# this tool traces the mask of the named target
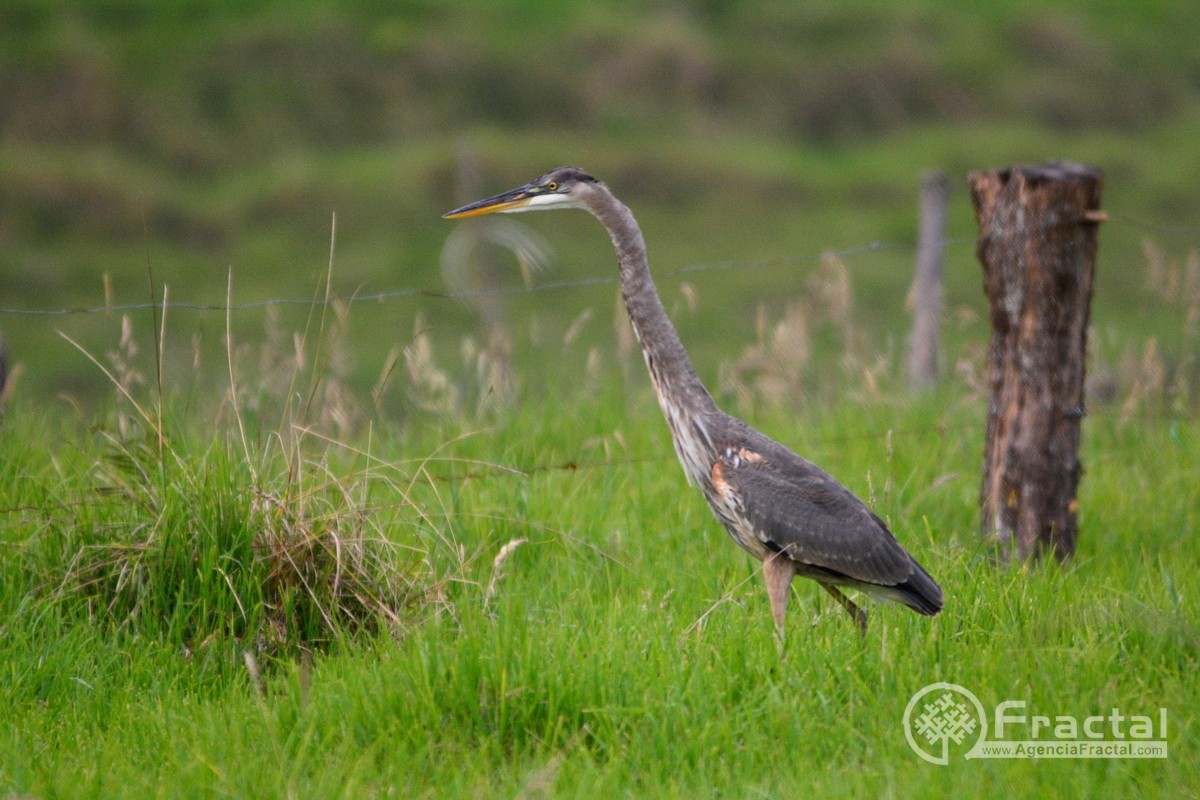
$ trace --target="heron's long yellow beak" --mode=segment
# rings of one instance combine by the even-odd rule
[[[464,206],[444,214],[442,218],[451,219],[465,218],[498,212],[510,211],[522,208],[529,204],[533,196],[529,186],[524,186]]]

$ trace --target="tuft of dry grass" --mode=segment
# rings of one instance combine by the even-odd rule
[[[1098,403],[1120,400],[1119,424],[1124,427],[1140,415],[1164,413],[1175,416],[1191,415],[1200,404],[1200,258],[1200,251],[1191,250],[1183,258],[1173,258],[1148,239],[1143,245],[1145,260],[1145,287],[1167,315],[1178,315],[1179,337],[1170,336],[1168,346],[1158,336],[1150,335],[1139,341],[1111,342],[1094,342],[1092,374],[1089,379],[1089,400]],[[1105,348],[1120,353],[1111,363],[1104,355]]]
[[[866,332],[854,319],[854,292],[849,272],[838,256],[827,254],[822,257],[819,268],[805,280],[802,292],[793,300],[788,301],[778,319],[772,320],[767,306],[759,305],[756,319],[757,341],[746,347],[738,358],[720,370],[720,389],[735,396],[740,407],[749,409],[757,400],[773,406],[802,403],[811,398],[819,385],[832,386],[831,376],[814,374],[818,364],[836,363],[842,376],[849,376],[851,384],[846,390],[857,396],[878,397],[880,376],[891,366],[887,354],[869,359]],[[836,358],[817,357],[830,347],[838,354]]]

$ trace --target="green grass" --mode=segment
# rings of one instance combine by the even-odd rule
[[[721,202],[703,195],[679,207],[652,204],[642,216],[666,303],[720,402],[830,470],[872,504],[947,590],[947,610],[932,621],[897,608],[876,608],[866,641],[813,585],[795,587],[786,658],[780,659],[755,565],[732,544],[680,473],[638,357],[613,348],[614,286],[580,286],[513,297],[517,394],[474,411],[489,394],[476,356],[460,352],[470,309],[430,297],[339,309],[302,306],[235,318],[231,340],[237,391],[229,390],[223,315],[168,308],[165,326],[145,312],[95,314],[62,323],[98,362],[60,340],[51,353],[97,401],[73,407],[18,387],[0,432],[0,709],[0,791],[49,797],[240,796],[792,796],[816,791],[834,795],[959,796],[997,785],[1015,797],[1055,794],[1186,796],[1200,789],[1194,752],[1197,648],[1196,346],[1189,298],[1155,285],[1140,249],[1144,229],[1120,220],[1102,231],[1091,372],[1114,378],[1115,400],[1092,403],[1085,423],[1080,552],[1070,567],[1019,572],[993,568],[976,537],[983,401],[970,377],[986,335],[970,243],[950,247],[948,364],[959,367],[934,396],[914,401],[900,391],[902,303],[911,252],[883,250],[844,256],[853,301],[844,320],[819,308],[818,260],[678,273],[679,265],[727,261],[764,229],[822,243],[862,242],[871,223],[898,234],[904,212],[884,202],[867,220],[842,219],[817,199],[811,217],[788,227],[786,212],[745,201],[745,224],[720,216]],[[1046,715],[1169,712],[1171,757],[1165,761],[971,761],[933,768],[908,749],[900,718],[913,692],[937,680],[966,685],[988,706],[1013,698]],[[770,330],[790,301],[807,305],[801,328],[815,346],[810,361],[774,354],[793,373],[783,403],[768,401],[749,373],[739,388],[728,370],[760,337],[757,308]],[[611,254],[593,220],[565,215],[536,223],[567,254],[571,278],[611,274]],[[870,196],[872,171],[847,154],[803,158],[816,186]],[[341,227],[331,275],[360,258]],[[911,136],[911,168],[939,143]],[[313,276],[326,268],[327,241],[308,253]],[[457,413],[431,414],[450,392],[459,397]],[[578,340],[563,337],[572,321],[590,310]],[[1099,136],[1095,152],[1122,153],[1115,140]],[[292,297],[322,296],[306,276]],[[1168,244],[1166,262],[1182,266],[1186,251]],[[796,157],[764,146],[767,165]],[[424,362],[414,327],[434,344]],[[734,181],[731,198],[754,196]]]
[[[0,279],[7,309],[62,310],[167,301],[167,309],[0,316],[12,371],[0,428],[0,797],[731,797],[1194,796],[1200,793],[1196,714],[1200,652],[1197,299],[1185,291],[1198,213],[1196,8],[1184,4],[878,3],[653,4],[420,2],[393,9],[360,3],[13,3],[0,10]],[[481,194],[508,188],[558,164],[580,164],[610,184],[640,218],[663,301],[719,402],[829,470],[872,505],[946,589],[946,610],[933,620],[877,605],[865,640],[815,585],[797,582],[782,659],[755,564],[722,531],[677,466],[639,357],[613,345],[623,326],[609,241],[585,214],[520,218],[555,248],[549,287],[506,294],[513,348],[513,393],[496,390],[472,305],[443,297],[438,253],[453,229],[439,214],[465,200],[455,173],[464,150],[479,160]],[[1106,170],[1089,373],[1113,386],[1111,401],[1088,400],[1078,553],[1071,565],[998,570],[976,536],[984,403],[977,374],[987,334],[966,172],[1066,157]],[[1012,698],[1047,716],[1169,712],[1169,760],[922,761],[906,745],[901,717],[913,692],[937,680],[964,685],[988,707]],[[942,168],[953,180],[946,268],[945,380],[934,395],[914,400],[900,387],[920,174]],[[822,304],[839,273],[820,258],[838,250],[851,297],[843,312]],[[427,291],[349,304],[356,294],[396,290]]]
[[[1100,408],[1085,424],[1080,551],[1073,565],[1025,572],[992,567],[974,535],[981,407],[953,385],[925,400],[876,399],[856,408],[760,409],[754,421],[829,468],[872,504],[946,589],[947,609],[933,620],[878,605],[865,641],[816,586],[801,581],[794,591],[787,653],[781,660],[754,565],[727,539],[671,458],[666,433],[644,384],[628,392],[546,399],[473,426],[449,420],[400,433],[383,425],[366,437],[333,444],[312,432],[285,447],[277,434],[252,435],[245,450],[234,429],[207,435],[168,410],[166,451],[115,409],[96,433],[52,426],[33,409],[14,409],[0,434],[5,466],[0,655],[6,723],[0,737],[0,790],[42,797],[240,796],[793,796],[814,791],[837,795],[954,796],[1001,784],[1014,798],[1048,794],[1185,796],[1200,787],[1194,748],[1198,650],[1196,544],[1200,497],[1192,474],[1198,440],[1194,422],[1149,415],[1122,422],[1119,406]],[[971,761],[934,768],[908,750],[900,718],[911,694],[940,679],[969,687],[989,708],[1004,699],[1025,699],[1032,714],[1170,713],[1168,761]],[[300,547],[338,541],[375,548],[357,573],[362,595],[398,579],[408,589],[373,626],[357,624],[364,606],[353,593],[331,594],[329,560]],[[289,562],[312,583],[284,600],[274,583],[280,550],[260,546],[291,530]],[[258,655],[261,677],[245,668],[246,650]],[[348,612],[322,625],[318,609]],[[498,565],[493,561],[506,544],[523,538]],[[133,572],[137,593],[119,586]]]

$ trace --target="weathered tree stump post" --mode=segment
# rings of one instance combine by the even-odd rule
[[[950,191],[950,184],[945,174],[938,171],[922,175],[920,190],[920,212],[915,273],[909,297],[909,303],[913,313],[913,325],[908,358],[908,379],[910,390],[915,393],[932,388],[937,383],[940,354],[940,336],[943,308],[943,263],[946,235],[947,208]]]
[[[1087,329],[1097,243],[1097,223],[1105,218],[1099,207],[1103,176],[1099,170],[1068,162],[1039,166],[1022,166],[970,174],[969,183],[980,230],[977,252],[982,265],[992,327],[987,359],[988,402],[981,504],[982,527],[1008,557],[1024,561],[1051,551],[1059,560],[1069,559],[1075,549],[1077,530],[1077,490],[1082,469],[1078,453],[1083,406]]]

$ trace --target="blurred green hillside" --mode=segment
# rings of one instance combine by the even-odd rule
[[[759,305],[773,319],[817,271],[820,252],[841,249],[856,294],[854,312],[878,351],[894,352],[902,338],[918,176],[942,168],[955,179],[949,294],[952,308],[980,307],[964,173],[1015,161],[1081,160],[1107,170],[1106,204],[1115,222],[1102,236],[1097,324],[1150,333],[1163,321],[1144,290],[1144,240],[1156,240],[1173,259],[1196,247],[1200,166],[1195,145],[1200,115],[1200,5],[1187,3],[717,2],[346,2],[14,2],[0,7],[0,307],[0,327],[18,371],[14,402],[64,396],[85,404],[106,379],[57,334],[62,331],[101,357],[119,348],[120,314],[25,315],[12,312],[145,303],[152,299],[223,307],[231,274],[233,303],[312,298],[327,271],[336,214],[331,293],[339,297],[411,290],[444,293],[438,253],[454,226],[437,218],[472,192],[496,192],[565,162],[585,166],[611,185],[641,218],[666,301],[707,376],[738,355],[760,330]],[[352,305],[339,333],[345,380],[366,391],[388,370],[388,350],[412,344],[415,329],[430,332],[440,359],[457,360],[462,336],[478,324],[472,303],[411,294]],[[605,283],[509,297],[521,374],[537,373],[548,358],[570,363],[555,377],[578,378],[588,346],[613,345],[614,288]],[[169,308],[165,325],[147,308],[129,312],[139,350],[123,354],[150,375],[154,329],[163,330],[166,382],[185,393],[212,388],[224,370],[225,312]],[[523,220],[552,243],[554,272],[537,281],[574,281],[612,275],[612,255],[595,223],[583,218]],[[299,304],[238,310],[229,319],[246,362],[271,359],[264,343],[304,328],[310,310]],[[463,162],[478,164],[472,190],[460,178]],[[748,267],[680,271],[713,263]],[[524,286],[515,268],[505,283]]]

